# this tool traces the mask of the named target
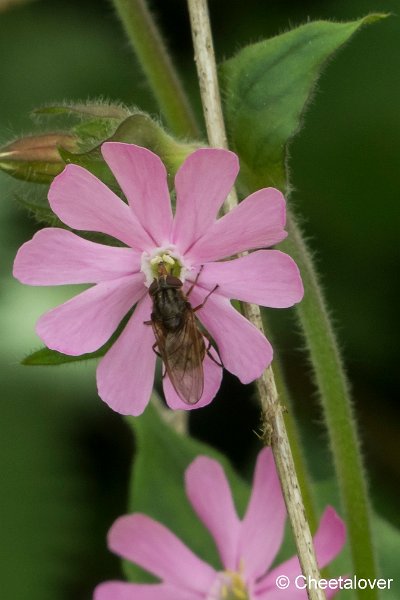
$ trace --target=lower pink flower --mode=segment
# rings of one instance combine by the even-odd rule
[[[258,456],[250,501],[243,521],[238,518],[228,483],[222,468],[217,461],[203,456],[198,457],[186,470],[186,492],[195,511],[214,539],[223,567],[219,572],[199,558],[171,532],[164,526],[141,513],[121,517],[113,525],[108,535],[109,548],[118,555],[138,565],[162,581],[155,584],[139,584],[111,581],[99,585],[94,592],[94,600],[307,600],[306,590],[297,588],[294,581],[301,572],[298,558],[294,557],[271,569],[272,564],[283,540],[286,511],[271,449],[265,448]],[[332,507],[328,507],[323,514],[314,542],[319,567],[323,568],[339,553],[345,542],[345,526]],[[285,589],[278,589],[276,583],[277,577],[283,575],[287,576],[291,584]],[[338,590],[327,590],[327,598],[332,598]]]
[[[150,319],[152,302],[148,292],[155,275],[155,267],[160,260],[172,261],[174,273],[183,282],[185,291],[195,282],[190,301],[193,307],[199,306],[217,283],[217,288],[196,315],[215,341],[224,366],[246,384],[258,378],[272,359],[272,348],[264,336],[232,307],[230,300],[235,299],[276,308],[288,307],[301,300],[303,289],[298,269],[293,260],[281,251],[260,249],[279,243],[285,236],[285,202],[281,192],[272,188],[258,190],[223,218],[216,218],[239,170],[237,155],[222,149],[199,149],[187,158],[176,175],[176,212],[172,212],[165,168],[158,156],[144,148],[124,143],[103,143],[102,153],[126,198],[124,202],[91,173],[76,165],[69,165],[54,179],[49,192],[50,207],[63,223],[76,230],[101,232],[116,239],[126,247],[105,245],[86,240],[65,229],[45,228],[19,249],[14,266],[14,276],[22,282],[31,285],[55,285],[89,283],[94,285],[74,298],[44,314],[37,323],[37,333],[49,348],[73,356],[94,352],[107,342],[127,313],[136,305],[134,312],[120,336],[100,362],[97,371],[98,394],[113,409],[123,414],[140,415],[148,403],[153,385],[156,357],[152,347],[155,340],[152,328],[144,323]],[[200,399],[194,406],[201,407],[211,402],[220,385],[222,374],[215,351],[211,350],[203,360],[204,385]],[[167,402],[171,408],[189,409],[194,407],[182,401],[167,376],[163,382]],[[232,260],[224,260],[243,251],[256,249],[250,255]]]

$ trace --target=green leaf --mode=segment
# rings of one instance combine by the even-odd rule
[[[241,163],[241,181],[248,187],[255,189],[271,185],[284,191],[286,184],[286,158],[288,141],[299,131],[302,116],[320,72],[327,60],[362,26],[384,18],[385,14],[374,14],[353,22],[339,23],[323,21],[311,22],[276,37],[245,47],[235,56],[221,65],[221,72],[226,121],[232,149],[239,154]]]
[[[126,419],[135,433],[136,451],[130,488],[129,512],[142,512],[152,517],[165,525],[179,537],[199,556],[216,568],[221,568],[214,543],[210,535],[195,514],[184,492],[184,473],[188,465],[199,455],[211,456],[221,462],[229,480],[239,513],[242,514],[247,503],[250,487],[237,475],[224,457],[209,446],[194,439],[177,433],[163,421],[151,403],[140,417]],[[131,581],[152,581],[150,577],[134,565],[126,563],[125,567],[127,575]]]
[[[67,355],[57,351],[45,347],[39,350],[34,352],[26,357],[21,362],[22,365],[31,366],[57,366],[68,363],[84,361],[100,358],[105,355],[118,338],[124,328],[132,313],[132,311],[130,311],[120,324],[115,332],[108,341],[100,348],[97,351],[76,356]]]
[[[22,365],[33,366],[57,366],[68,363],[88,360],[101,357],[107,352],[111,345],[108,343],[101,348],[93,353],[89,353],[77,356],[71,356],[45,347],[36,351],[24,358],[21,362]]]

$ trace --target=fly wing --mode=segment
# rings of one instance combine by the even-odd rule
[[[164,333],[163,328],[157,322],[153,322],[153,328],[160,353],[170,380],[176,392],[183,401],[189,404],[196,404],[202,396],[204,384],[203,363],[205,348],[203,337],[197,326],[193,312],[189,308],[185,315],[183,326],[177,331]]]

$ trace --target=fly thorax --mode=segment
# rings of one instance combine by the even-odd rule
[[[141,270],[145,276],[145,284],[148,288],[153,281],[159,277],[160,273],[160,265],[162,265],[162,269],[166,275],[170,275],[176,277],[184,282],[187,274],[191,267],[185,261],[174,245],[169,245],[167,246],[159,247],[149,252],[143,252],[141,259]]]
[[[218,574],[217,578],[214,582],[212,587],[207,596],[207,600],[251,600],[248,589],[244,581],[243,574],[240,572],[236,572],[227,570],[219,573]]]
[[[156,311],[157,315],[162,321],[165,327],[169,331],[176,331],[180,329],[184,321],[184,315],[186,307],[186,302],[180,291],[175,289],[162,289],[154,296],[154,311]]]

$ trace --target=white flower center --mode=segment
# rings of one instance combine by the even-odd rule
[[[219,573],[217,578],[214,582],[212,587],[207,596],[207,600],[251,600],[248,590],[244,581],[242,573],[235,572],[227,570]]]
[[[168,273],[180,279],[183,283],[188,273],[191,269],[190,265],[186,264],[183,258],[174,245],[169,245],[167,246],[159,247],[150,252],[143,252],[141,259],[141,272],[143,272],[145,276],[145,284],[148,288],[156,277],[158,277],[160,263],[162,263]]]

